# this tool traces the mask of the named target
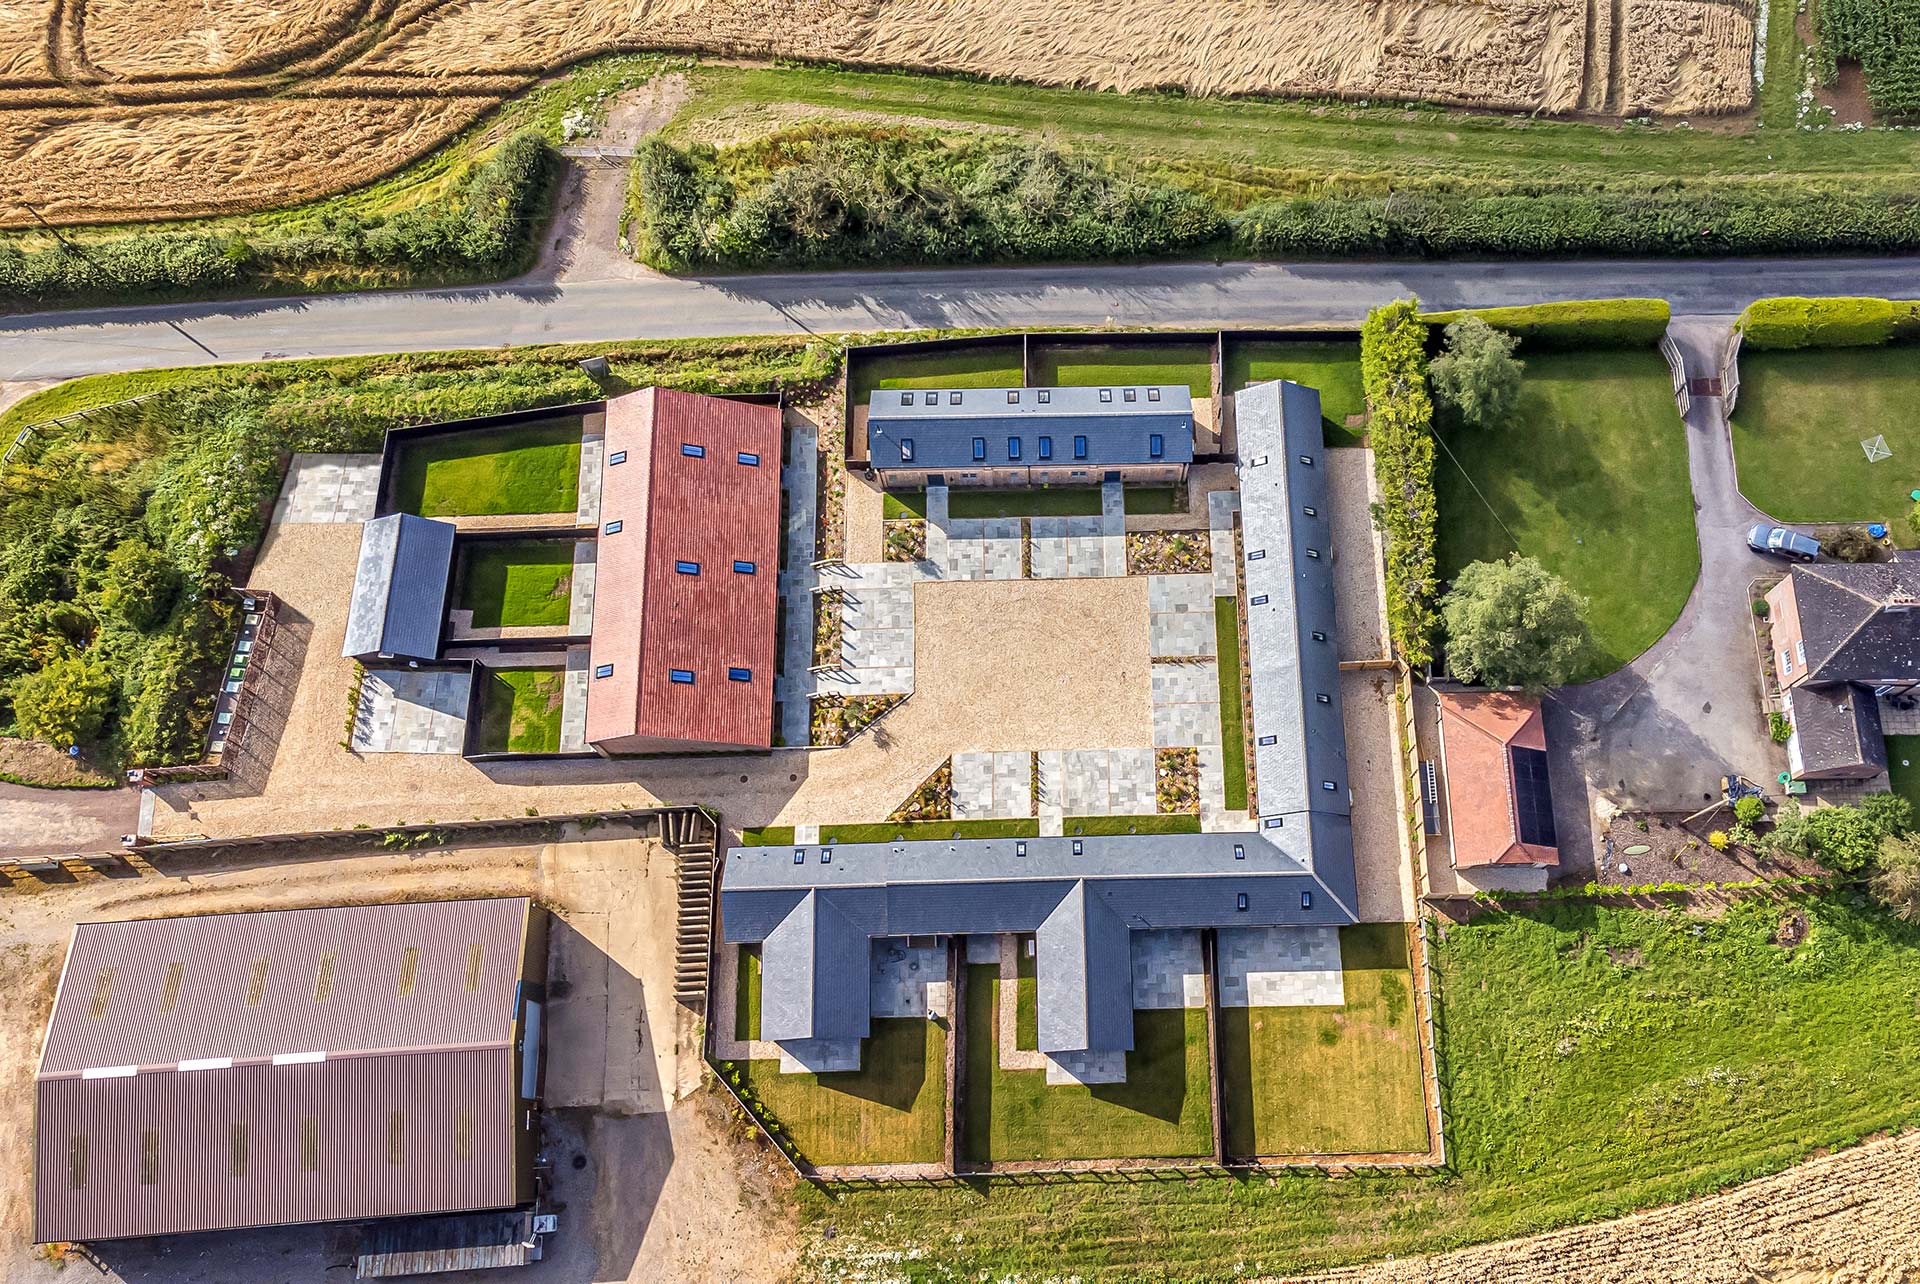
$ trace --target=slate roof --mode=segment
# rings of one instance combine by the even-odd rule
[[[828,902],[864,937],[1047,932],[1036,952],[1044,1051],[1131,1047],[1131,971],[1123,933],[1148,929],[1298,924],[1333,926],[1356,922],[1356,892],[1318,393],[1296,385],[1264,384],[1237,396],[1254,728],[1261,739],[1254,761],[1261,814],[1254,830],[1195,834],[921,840],[852,844],[733,848],[727,855],[721,886],[722,937],[730,943],[767,942]],[[829,968],[817,949],[796,985],[845,989],[838,998],[795,997],[791,1005],[812,1014],[866,1001],[867,969],[848,947]],[[763,1037],[767,1037],[765,989],[777,964],[763,949]]]
[[[1794,566],[1790,571],[1806,650],[1807,683],[1920,680],[1920,566],[1908,559],[1882,563],[1855,564],[1828,562]]]
[[[1454,865],[1465,868],[1513,864],[1558,865],[1558,847],[1522,841],[1513,749],[1545,751],[1544,725],[1539,700],[1504,692],[1444,690],[1437,692],[1443,753],[1446,767],[1448,816]]]
[[[411,514],[393,514],[363,522],[361,545],[342,650],[343,657],[391,656],[429,661],[437,657],[451,574],[455,525]]]
[[[1187,464],[1193,457],[1192,392],[1184,385],[1116,387],[916,390],[877,390],[871,396],[867,421],[869,457],[874,467],[963,470],[992,466],[1066,466],[1113,467],[1138,464]],[[1073,437],[1086,435],[1089,449],[1084,460],[1073,457]],[[1163,437],[1163,454],[1154,458],[1150,449],[1152,434]],[[1040,437],[1052,438],[1052,458],[1041,459]],[[985,459],[975,459],[972,442],[984,438]],[[912,459],[903,458],[902,440],[913,442]],[[1020,443],[1017,459],[1009,447],[1010,438]]]
[[[519,898],[231,914],[78,925],[48,1027],[36,1081],[35,1240],[72,1241],[250,1226],[504,1207],[517,1200],[515,1036],[531,901]]]
[[[762,945],[761,1038],[773,1041],[864,1038],[869,1032],[869,996],[870,938],[855,926],[832,897],[809,890],[794,909],[767,934]],[[818,983],[821,978],[858,978],[858,984]]]
[[[1788,689],[1793,736],[1799,755],[1794,774],[1819,774],[1831,771],[1853,769],[1866,774],[1886,768],[1886,756],[1877,699],[1870,689],[1849,684],[1817,685],[1798,684]]]

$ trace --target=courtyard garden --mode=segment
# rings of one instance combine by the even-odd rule
[[[1920,485],[1920,347],[1894,346],[1763,351],[1749,345],[1740,355],[1741,386],[1731,425],[1741,491],[1756,507],[1782,523],[1888,521],[1897,543],[1905,547],[1920,544],[1920,533],[1912,525],[1910,492]],[[1870,462],[1861,442],[1883,435],[1892,457]]]
[[[562,627],[569,623],[576,544],[573,540],[548,539],[544,540],[473,541],[462,545],[454,595],[454,609],[472,611],[472,625],[477,628],[526,627]]]
[[[554,753],[560,750],[565,671],[559,667],[543,668],[485,669],[481,671],[480,720],[475,751],[482,753]]]
[[[967,1084],[961,1154],[974,1162],[1062,1159],[1207,1156],[1212,1148],[1205,1011],[1199,1009],[1135,1011],[1134,1050],[1128,1053],[1125,1083],[1091,1086],[1047,1084],[1045,1071],[1000,1069],[998,1021],[1000,983],[997,966],[973,965],[967,977]]]
[[[1101,489],[1097,486],[1056,486],[1014,490],[949,489],[949,517],[959,519],[1049,516],[1098,516],[1102,510]],[[1124,511],[1130,515],[1166,514],[1184,511],[1188,501],[1184,486],[1126,486],[1123,490]],[[887,491],[882,502],[886,520],[924,519],[925,513],[925,491]]]
[[[1236,1156],[1324,1154],[1415,1153],[1427,1150],[1429,1139],[1406,925],[1364,924],[1340,929],[1345,1003],[1339,1006],[1222,1007],[1218,1013],[1223,1105],[1228,1154]]]
[[[576,511],[583,422],[578,416],[563,416],[526,423],[409,439],[395,449],[392,501],[397,510],[432,517],[507,515],[571,514]]]
[[[1321,395],[1323,439],[1327,446],[1359,445],[1365,428],[1348,424],[1349,419],[1366,415],[1366,404],[1361,378],[1358,338],[1348,342],[1313,340],[1228,341],[1223,351],[1222,391],[1226,397],[1254,384],[1283,378],[1318,390]]]
[[[1023,385],[1022,346],[1018,338],[1009,342],[988,344],[964,349],[868,356],[853,348],[848,358],[849,406],[866,407],[874,390],[887,389],[1019,387]]]
[[[1697,577],[1699,564],[1685,437],[1664,362],[1653,349],[1622,348],[1577,352],[1527,352],[1519,407],[1503,425],[1472,428],[1442,421],[1436,428],[1442,447],[1433,468],[1438,502],[1438,559],[1441,576],[1450,578],[1471,562],[1502,559],[1515,550],[1535,558],[1588,599],[1593,648],[1580,680],[1599,678],[1628,662],[1660,638],[1678,617]]]
[[[1086,343],[1034,344],[1031,351],[1033,385],[1071,387],[1139,385],[1185,385],[1196,400],[1212,397],[1212,344],[1201,341],[1138,345]]]

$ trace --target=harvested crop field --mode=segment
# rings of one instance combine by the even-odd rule
[[[1176,86],[1195,93],[1269,93],[1422,100],[1525,112],[1619,114],[1741,112],[1752,104],[1752,0],[1111,0],[452,0],[93,0],[0,0],[0,183],[66,223],[104,222],[167,215],[223,213],[298,202],[369,181],[414,160],[544,73],[597,52],[664,48],[972,73],[1048,84],[1131,90]],[[0,226],[30,219],[23,209],[6,209]]]

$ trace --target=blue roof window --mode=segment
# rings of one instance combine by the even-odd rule
[[[911,462],[914,457],[914,439],[909,437],[900,439],[900,451],[902,462]]]
[[[1007,438],[1007,446],[1008,458],[1013,461],[1020,461],[1022,454],[1022,443],[1020,438],[1016,436]]]
[[[693,443],[681,443],[681,455],[693,458],[704,458],[706,453],[704,445]]]
[[[1046,461],[1053,459],[1053,451],[1052,438],[1047,435],[1043,435],[1038,438],[1037,448],[1039,460]]]
[[[1149,453],[1151,459],[1160,459],[1164,457],[1165,449],[1165,440],[1162,434],[1155,433],[1149,435]]]
[[[752,682],[752,672],[750,668],[742,667],[729,667],[728,672],[729,680],[735,682]]]
[[[613,466],[624,464],[627,459],[627,452],[623,450],[612,452],[608,457],[607,462],[608,466]]]
[[[612,676],[614,671],[614,666],[611,664],[602,664],[597,666],[594,671],[594,677],[598,679],[604,679]]]
[[[986,457],[986,442],[984,437],[973,437],[972,442],[972,457],[974,461],[984,461]]]
[[[741,451],[736,453],[736,460],[738,464],[748,466],[759,466],[760,462],[759,454],[752,452]]]
[[[695,681],[695,674],[691,669],[669,669],[671,683],[682,685],[692,685]]]
[[[1073,458],[1077,460],[1085,460],[1088,456],[1088,438],[1083,435],[1076,435],[1073,440]]]
[[[676,572],[683,575],[698,576],[701,572],[701,564],[695,561],[679,560],[675,564]]]
[[[606,523],[603,529],[603,533],[607,535],[619,534],[623,528],[623,520],[619,519],[615,519]]]
[[[756,562],[744,560],[735,560],[732,565],[735,573],[752,575],[757,572]]]

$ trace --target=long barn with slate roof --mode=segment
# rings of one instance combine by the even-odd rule
[[[1034,933],[1039,1050],[1048,1054],[1113,1053],[1132,1048],[1131,931],[1283,925],[1340,926],[1357,921],[1357,899],[1336,637],[1326,474],[1318,392],[1293,384],[1268,383],[1238,393],[1236,405],[1257,812],[1233,830],[1192,834],[969,839],[735,848],[728,853],[720,894],[724,940],[761,945],[761,1038],[781,1045],[795,1065],[846,1064],[870,1029],[869,978],[874,938]]]

